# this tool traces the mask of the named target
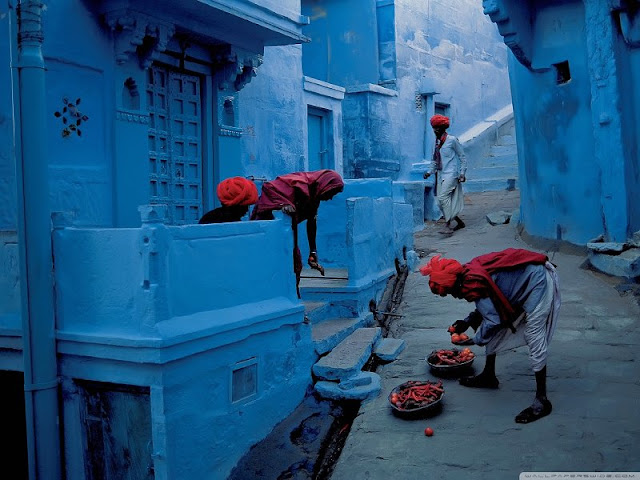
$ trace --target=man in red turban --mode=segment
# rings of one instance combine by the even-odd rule
[[[463,320],[455,321],[449,333],[463,333],[471,326],[476,333],[474,337],[458,344],[476,344],[486,347],[486,362],[483,371],[477,376],[461,378],[460,383],[466,387],[489,388],[498,388],[499,382],[495,373],[496,354],[525,345],[529,347],[529,355],[536,382],[536,393],[533,403],[514,418],[517,423],[529,423],[550,414],[552,406],[546,395],[546,369],[548,345],[553,335],[561,302],[556,271],[545,255],[522,249],[509,249],[480,256],[463,265],[452,259],[446,259],[436,256],[420,269],[422,274],[429,277],[429,286],[433,293],[443,296],[449,295],[475,303],[476,309]]]
[[[207,212],[199,221],[200,224],[218,223],[240,221],[244,215],[248,212],[249,206],[256,203],[258,199],[258,193],[255,184],[251,181],[242,177],[231,177],[220,182],[217,188],[217,194],[222,206]]]
[[[324,169],[319,171],[307,172],[297,172],[283,175],[263,184],[261,195],[251,215],[251,220],[269,220],[274,218],[272,211],[281,210],[291,216],[294,239],[294,248],[293,255],[298,297],[300,297],[299,288],[300,274],[302,270],[302,259],[297,240],[297,225],[303,221],[307,221],[306,227],[310,253],[308,259],[309,266],[319,271],[324,276],[324,268],[318,264],[318,256],[316,246],[317,220],[317,212],[321,201],[329,200],[344,189],[344,182],[338,173],[329,169]]]
[[[436,138],[436,142],[430,170],[423,175],[425,179],[435,172],[436,177],[434,188],[438,203],[446,222],[446,229],[441,233],[449,233],[465,227],[465,223],[459,217],[464,205],[463,191],[461,183],[466,182],[467,163],[463,148],[456,137],[447,133],[450,123],[449,117],[441,115],[433,115],[430,120]],[[456,220],[456,226],[451,228],[451,220]]]

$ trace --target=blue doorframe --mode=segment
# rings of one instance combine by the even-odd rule
[[[331,120],[331,112],[313,107],[308,107],[308,170],[313,171],[328,168],[335,168],[335,161],[333,151],[332,137],[330,133]]]

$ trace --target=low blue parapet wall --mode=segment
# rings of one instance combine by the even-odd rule
[[[394,204],[410,204],[405,197],[405,192],[395,191],[394,183],[390,179],[378,178],[376,179],[345,179],[345,190],[330,201],[322,202],[318,212],[317,248],[320,262],[323,266],[333,268],[348,268],[350,282],[358,282],[363,271],[378,268],[380,273],[394,267],[394,256],[401,256],[404,247],[408,250],[413,249],[413,240],[414,220],[406,215],[406,211],[401,207],[394,209]],[[353,252],[349,250],[350,237],[362,235],[353,230],[354,226],[363,229],[372,234],[371,239],[390,238],[384,245],[379,242],[370,244],[367,248],[369,253],[373,258],[366,259],[367,267],[363,266],[354,256]],[[299,230],[299,243],[304,261],[308,254],[308,243],[304,222]],[[357,212],[349,211],[348,201],[355,198],[370,199],[371,203],[358,208]],[[378,267],[371,267],[373,261]],[[380,203],[379,199],[387,199]]]
[[[311,382],[311,367],[317,358],[312,345],[310,326],[304,323],[304,306],[297,300],[291,261],[291,228],[281,218],[276,220],[176,227],[150,222],[133,229],[102,229],[60,228],[54,231],[58,319],[57,334],[65,413],[65,441],[70,449],[66,459],[68,472],[82,472],[83,425],[80,421],[84,399],[77,381],[90,381],[105,384],[138,386],[149,389],[155,478],[176,478],[188,472],[192,478],[224,478],[239,459],[302,401]]]

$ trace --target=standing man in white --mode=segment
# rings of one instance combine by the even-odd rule
[[[436,173],[435,187],[438,203],[446,222],[446,230],[441,233],[449,233],[465,227],[464,223],[459,217],[464,205],[463,191],[461,183],[466,180],[467,161],[462,146],[456,137],[447,133],[450,123],[449,117],[441,115],[434,115],[430,120],[436,139],[436,143],[430,172],[424,173],[424,178],[428,178],[431,174]],[[452,228],[451,221],[456,220],[456,225]]]

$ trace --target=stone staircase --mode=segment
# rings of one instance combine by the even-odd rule
[[[363,302],[352,300],[341,302],[342,297],[334,294],[335,301],[320,301],[316,299],[323,290],[334,293],[339,286],[347,289],[346,272],[327,269],[324,278],[303,270],[300,284],[305,308],[305,315],[311,326],[313,342],[318,359],[313,368],[313,375],[316,381],[315,390],[322,397],[337,400],[356,400],[363,401],[377,396],[381,389],[379,376],[373,372],[362,371],[363,367],[372,355],[385,362],[393,361],[404,348],[404,341],[390,338],[383,338],[381,328],[374,326],[374,314],[364,309],[353,307]],[[310,300],[305,300],[305,292],[308,288],[315,293]]]
[[[464,185],[465,192],[480,192],[517,189],[518,180],[518,160],[514,121],[512,109],[506,108],[490,118],[460,136],[468,161],[467,181]]]

